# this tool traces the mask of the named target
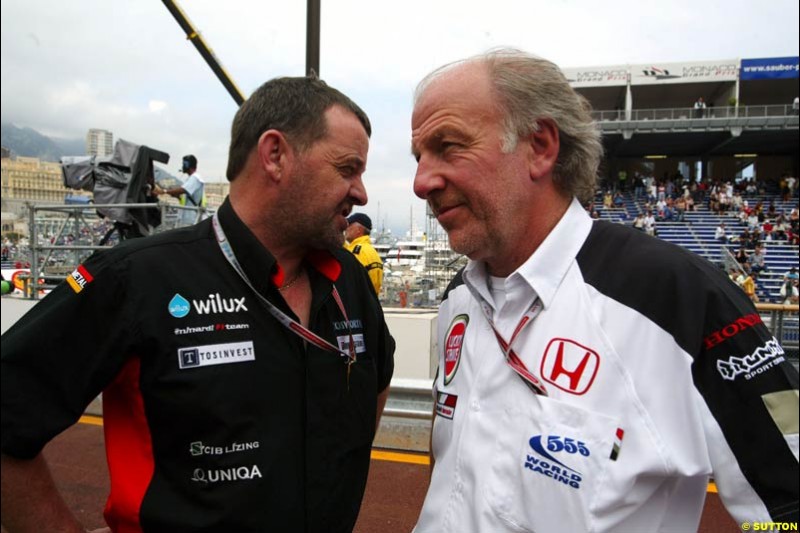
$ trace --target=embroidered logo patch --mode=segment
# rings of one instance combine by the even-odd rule
[[[455,375],[459,365],[462,348],[466,329],[469,321],[468,315],[463,314],[455,317],[452,322],[445,336],[444,355],[444,384],[447,385],[451,382]]]
[[[79,293],[84,289],[86,285],[93,281],[93,276],[87,271],[83,265],[79,265],[66,279],[66,280],[75,293]]]
[[[188,315],[191,309],[189,301],[180,295],[176,293],[170,301],[168,305],[168,310],[170,314],[174,317],[178,318],[182,318]]]
[[[600,363],[600,358],[596,351],[572,340],[561,338],[554,338],[549,342],[542,359],[540,372],[543,379],[558,388],[566,392],[577,395],[581,395],[587,392],[591,386],[597,374]]]
[[[168,305],[168,310],[170,315],[176,318],[183,318],[189,315],[192,309],[199,315],[203,315],[245,312],[248,311],[245,297],[237,298],[224,298],[218,293],[210,294],[206,300],[192,300],[191,302],[181,295],[176,293],[170,301]]]
[[[453,419],[457,401],[457,395],[442,392],[438,392],[436,402],[436,415],[452,420]]]
[[[574,489],[580,489],[584,477],[579,471],[559,460],[563,458],[571,462],[582,457],[589,457],[591,453],[587,445],[583,442],[574,438],[552,435],[547,436],[539,435],[534,435],[528,442],[534,453],[526,455],[524,467],[529,470],[561,483]]]
[[[354,334],[352,335],[356,353],[364,353],[366,350],[364,339],[364,335],[359,333],[360,334]],[[340,350],[349,351],[350,339],[349,335],[342,336],[337,336],[337,340],[338,346]]]
[[[739,318],[721,329],[710,334],[704,340],[705,349],[710,349],[743,331],[755,326],[764,323],[758,313],[754,313]]]
[[[182,348],[178,349],[179,369],[186,369],[223,364],[236,363],[255,360],[253,342],[251,341],[228,343]]]
[[[748,380],[777,366],[785,360],[785,353],[777,339],[774,337],[763,346],[755,348],[753,352],[740,357],[734,356],[729,357],[727,360],[721,359],[717,361],[717,368],[723,379],[732,381],[742,375]]]
[[[175,336],[193,334],[230,331],[250,329],[250,324],[246,323],[217,323],[215,324],[210,324],[198,326],[190,326],[179,328],[174,328],[173,332]]]
[[[624,430],[621,428],[617,428],[615,434],[615,439],[610,456],[610,460],[615,461],[618,459],[619,454],[624,436]]]

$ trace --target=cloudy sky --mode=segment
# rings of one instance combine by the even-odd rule
[[[798,56],[798,0],[672,0],[668,1],[632,0],[601,2],[594,0],[406,0],[398,3],[379,0],[322,0],[320,76],[362,105],[374,124],[365,180],[371,202],[361,209],[397,232],[407,230],[412,211],[417,224],[424,227],[424,204],[410,192],[416,165],[409,152],[412,92],[419,79],[439,65],[503,45],[518,47],[568,67],[786,56]],[[167,169],[176,174],[182,154],[196,153],[201,174],[209,181],[224,180],[230,124],[237,106],[196,50],[185,38],[173,17],[159,0],[2,0],[1,39],[2,121],[61,138],[83,138],[88,128],[109,129],[119,137],[168,152],[172,157]],[[245,96],[271,77],[305,73],[305,0],[181,0],[181,6]]]

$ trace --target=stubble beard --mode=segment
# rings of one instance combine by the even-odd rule
[[[278,220],[280,221],[278,230],[285,240],[312,249],[333,249],[342,247],[344,243],[344,233],[337,228],[334,214],[309,207],[309,195],[325,194],[325,191],[316,191],[312,185],[313,179],[301,170],[295,186],[280,203]],[[345,207],[340,206],[338,213]]]
[[[470,216],[468,220],[458,225],[450,228],[443,226],[448,236],[449,247],[457,253],[465,255],[471,259],[475,259],[480,257],[487,253],[490,249],[492,244],[491,239],[492,232],[489,226],[489,222],[483,217],[479,217],[475,212],[472,205],[465,202],[470,212]]]
[[[450,248],[457,253],[465,255],[471,259],[475,259],[481,251],[486,248],[487,240],[481,235],[468,231],[466,228],[457,229],[448,232],[448,240]]]
[[[335,223],[328,219],[319,225],[320,231],[310,236],[309,241],[311,247],[317,249],[333,249],[342,247],[345,241],[343,232],[339,231],[335,226]]]

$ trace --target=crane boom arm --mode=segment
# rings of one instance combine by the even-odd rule
[[[212,51],[181,9],[174,0],[162,0],[164,4],[174,17],[185,33],[188,40],[190,40],[195,47],[232,97],[239,107],[246,100],[238,87],[221,64]]]

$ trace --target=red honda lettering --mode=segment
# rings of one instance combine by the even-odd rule
[[[741,330],[737,323],[733,323],[726,326],[722,330],[723,336],[726,338],[732,337]]]
[[[742,331],[758,324],[762,323],[762,319],[758,313],[754,313],[739,318],[719,330],[712,333],[704,339],[704,344],[706,349],[710,349],[728,339],[736,335]]]

